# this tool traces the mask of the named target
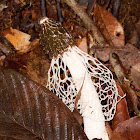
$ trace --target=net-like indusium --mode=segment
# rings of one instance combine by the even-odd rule
[[[80,50],[76,46],[71,48],[74,51],[79,55],[79,57],[86,68],[86,70],[89,74],[90,75],[95,87],[98,94],[99,99],[101,104],[102,104],[102,110],[106,121],[112,120],[114,116],[116,111],[116,106],[118,102],[118,99],[122,98],[118,95],[118,93],[117,88],[112,74],[110,70],[95,58],[92,57],[85,53]],[[71,74],[68,68],[67,63],[63,57],[63,55],[58,55],[57,58],[52,59],[51,65],[49,70],[48,73],[48,80],[47,87],[59,97],[67,106],[72,112],[74,108],[74,103],[76,98],[77,92],[77,90]],[[80,102],[80,100],[79,100],[77,108],[81,111]],[[63,52],[66,54],[67,56],[67,52]],[[72,51],[70,50],[68,49],[68,51]]]
[[[72,112],[74,108],[74,103],[76,98],[77,92],[76,87],[74,83],[71,75],[65,61],[61,55],[58,55],[57,58],[54,58],[52,59],[50,68],[48,72],[48,79],[47,88],[58,96],[67,106]]]

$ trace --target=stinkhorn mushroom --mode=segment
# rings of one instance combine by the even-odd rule
[[[75,103],[79,90],[81,90],[80,99],[78,100],[77,107],[83,117],[84,125],[84,130],[89,139],[90,140],[97,138],[105,140],[109,140],[105,125],[105,121],[110,121],[114,117],[116,110],[116,105],[121,97],[118,94],[117,88],[114,80],[111,71],[95,58],[82,51],[75,45],[71,35],[68,34],[61,24],[50,19],[46,17],[40,20],[41,28],[42,29],[40,34],[41,42],[44,47],[46,51],[53,55],[51,62],[50,68],[48,72],[48,82],[46,86],[50,90],[56,94],[66,105],[73,112],[75,105]],[[82,90],[81,88],[82,85]]]

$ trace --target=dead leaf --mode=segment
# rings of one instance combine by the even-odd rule
[[[131,68],[131,76],[135,86],[136,86],[137,89],[140,89],[140,63],[139,63],[135,65]]]
[[[25,53],[31,51],[40,45],[39,40],[40,39],[34,39],[29,45],[28,47],[21,51],[19,52],[21,53]]]
[[[130,42],[128,43],[135,45],[136,47],[139,42],[139,38],[138,33],[135,28],[132,32],[131,34],[130,32],[131,38],[128,42]]]
[[[110,122],[105,122],[105,124],[108,136],[109,136],[109,139],[111,139],[113,132],[111,127],[109,123]]]
[[[140,43],[140,20],[135,24],[137,25],[135,25],[138,36],[139,40],[139,45]],[[140,45],[138,47],[140,50]]]
[[[73,113],[73,114],[79,123],[81,126],[83,122],[83,118],[79,112],[76,108],[74,108]]]
[[[88,53],[88,48],[87,41],[86,37],[83,38],[78,40],[78,48],[87,53]]]
[[[26,67],[26,74],[29,78],[38,83],[46,87],[48,78],[48,71],[50,67],[51,60],[49,59],[48,58],[46,54],[44,53],[43,48],[39,46],[40,47],[37,47],[32,51],[29,53],[29,55]]]
[[[98,58],[103,61],[105,62],[109,60],[109,55],[111,51],[111,49],[109,48],[107,48],[103,50],[96,50],[96,54],[97,58]]]
[[[118,125],[119,124],[129,119],[130,118],[127,105],[127,102],[125,98],[123,98],[123,100],[122,98],[118,104],[117,103],[116,113],[113,120],[112,121],[112,129],[114,130]],[[124,95],[124,93],[122,89],[118,83],[117,84],[118,92],[121,97],[125,96]]]
[[[138,116],[136,117],[130,118],[130,119],[123,122],[119,124],[115,130],[114,130],[111,140],[139,140],[140,136],[140,116]]]
[[[35,10],[34,9],[32,10],[27,10],[22,12],[23,18],[24,20],[25,18],[27,15],[27,14],[31,14],[32,15],[32,19],[35,20],[37,17]]]
[[[36,137],[37,136],[26,129],[10,119],[9,118],[9,117],[4,114],[0,112],[0,140],[8,140],[10,139],[2,139],[1,136],[11,137],[11,139],[10,140],[12,139],[12,138],[17,140],[19,139],[34,140],[41,140],[40,138]]]
[[[26,50],[28,50],[30,43],[30,41],[29,41],[31,37],[30,35],[20,31],[16,29],[14,29],[11,27],[3,31],[4,36],[8,39],[6,40],[9,40],[13,46],[14,46],[16,50],[22,53],[26,52]]]
[[[0,103],[0,112],[7,117],[14,123],[21,126],[23,130],[24,129],[28,131],[37,137],[41,139],[74,139],[87,140],[87,138],[82,128],[77,121],[71,112],[64,104],[56,95],[40,85],[30,80],[18,73],[10,69],[0,69]],[[15,131],[13,130],[9,132],[10,137],[13,137],[12,136],[10,132]],[[0,128],[0,134],[2,133],[3,129],[1,130]],[[6,131],[9,128],[7,124],[7,128]],[[23,136],[22,139],[26,139]]]
[[[119,57],[121,61],[123,66],[125,69],[129,69],[133,66],[140,62],[140,56],[139,49],[138,49],[133,45],[129,43],[128,42],[125,46],[125,49],[126,47],[128,51],[121,51],[115,53],[119,56]]]
[[[125,71],[122,66],[119,58],[117,55],[118,54],[113,53],[110,55],[110,59],[109,59],[112,66],[122,88],[125,92],[127,97],[127,101],[129,109],[129,112],[135,111],[135,112],[138,116],[140,113],[139,109],[138,108],[138,98],[135,91],[134,90],[131,86],[131,82],[129,78],[128,80],[128,77],[125,72]]]
[[[125,38],[123,29],[121,25],[115,17],[108,11],[103,8],[97,4],[95,4],[94,7],[94,16],[95,22],[98,27],[110,45],[113,46],[123,47],[125,43]]]
[[[6,59],[4,59],[4,56],[0,57],[0,65],[3,66],[3,63],[6,64],[6,67],[9,67],[18,71],[24,75],[25,75],[30,79],[31,79],[36,82],[40,84],[41,85],[46,87],[47,82],[48,78],[48,71],[50,67],[51,59],[50,61],[49,57],[45,52],[42,47],[38,46],[39,44],[38,39],[35,39],[34,41],[29,44],[33,47],[31,47],[33,50],[31,52],[25,53],[21,55],[21,54],[19,55],[17,54],[6,56]],[[1,50],[1,46],[0,44],[0,48]],[[3,50],[5,50],[4,48]]]

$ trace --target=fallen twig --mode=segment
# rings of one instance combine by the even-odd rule
[[[42,0],[40,1],[41,3],[41,12],[42,16],[41,14],[42,17],[46,17],[46,12],[47,14],[46,10],[46,6],[45,8],[46,4],[46,0]]]
[[[57,12],[57,16],[60,23],[63,23],[64,21],[61,10],[60,4],[60,0],[55,0],[56,2]]]
[[[122,51],[131,52],[131,50],[126,49],[128,48],[123,47],[119,46],[121,47],[115,46],[105,46],[95,45],[90,47],[92,48],[90,49],[91,51],[96,49],[99,50],[103,50],[109,48],[112,50],[110,51]]]
[[[75,1],[76,0],[62,0],[71,7],[78,16],[82,19],[85,24],[85,25],[92,33],[95,38],[101,46],[105,45],[106,43],[106,42],[100,31],[98,29],[94,23],[85,11],[85,10],[78,5]]]

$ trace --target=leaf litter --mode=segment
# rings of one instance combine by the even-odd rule
[[[116,43],[122,43],[120,44],[109,43],[110,47],[106,49],[106,45],[104,48],[99,47],[99,49],[95,49],[93,55],[103,62],[105,65],[109,65],[109,54],[114,52],[119,56],[120,62],[122,67],[125,68],[125,72],[130,81],[129,87],[133,89],[139,100],[139,95],[140,93],[138,85],[139,84],[139,67],[140,60],[139,39],[135,40],[137,41],[129,40],[135,36],[139,36],[139,27],[140,27],[138,15],[138,8],[132,5],[139,5],[139,1],[133,1],[133,0],[129,2],[127,1],[122,1],[121,9],[127,5],[128,11],[120,10],[118,20],[119,20],[117,24],[123,24],[125,38],[124,40],[124,36],[121,41],[116,41]],[[0,24],[1,37],[3,37],[2,31],[6,31],[7,28],[12,27],[18,30],[31,36],[30,43],[39,38],[39,31],[38,22],[41,17],[40,9],[39,5],[39,1],[27,1],[14,0],[10,1],[6,1],[6,6],[0,12],[0,20],[2,21]],[[49,69],[48,65],[50,64],[51,57],[47,54],[46,54],[42,47],[35,43],[33,49],[22,52],[26,54],[20,54],[14,47],[11,52],[5,53],[4,49],[1,49],[0,57],[1,67],[10,67],[20,72],[27,77],[31,79],[44,86],[47,80],[46,74],[48,69]],[[72,35],[76,40],[78,39],[87,38],[87,44],[90,44],[87,34],[91,34],[91,32],[85,28],[83,21],[74,13],[72,9],[62,2],[62,12],[65,20],[63,24],[64,26]],[[112,123],[112,127],[115,128],[112,138],[124,136],[125,135],[118,132],[119,127],[123,129],[124,133],[129,131],[125,128],[125,118],[128,122],[128,125],[134,123],[131,121],[136,115],[134,109],[130,109],[125,102],[126,109],[120,107],[120,110],[122,113],[117,109],[116,115],[114,119],[110,124]],[[56,6],[54,1],[48,1],[47,7],[48,13],[48,17],[57,20],[57,15]],[[100,30],[103,35],[105,29],[109,28],[109,25],[104,21],[107,20],[107,21],[111,20],[114,27],[116,27],[113,21],[112,16],[109,12],[103,9],[99,12],[108,12],[108,19],[104,16],[103,18],[99,17],[102,13],[98,13],[97,20],[101,20],[106,27],[104,30]],[[105,38],[109,42],[113,42],[113,34],[112,34],[114,30],[110,31],[106,31],[110,34],[109,37],[105,36]],[[117,117],[121,116],[117,114],[126,114],[124,113],[128,107],[129,114],[131,118],[127,117],[128,113],[122,117],[124,120],[122,121]],[[134,138],[140,135],[132,132],[133,136],[131,137]],[[7,49],[6,43],[1,42],[3,46]],[[131,30],[135,30],[136,32],[135,34],[131,34]],[[125,88],[122,87],[121,92],[126,92]],[[120,50],[115,50],[115,46],[120,47]],[[97,43],[96,39],[93,36],[94,44]],[[114,123],[116,118],[119,122]],[[91,48],[87,47],[89,53]],[[111,5],[110,3],[108,10],[110,10]],[[138,73],[138,76],[136,76],[135,71]],[[119,106],[124,99],[117,105]],[[137,121],[139,122],[139,117],[137,117]],[[98,0],[97,3],[102,4]],[[114,35],[120,36],[120,34],[116,34]],[[81,44],[85,44],[85,42],[81,42]],[[135,130],[139,130],[138,126]],[[98,24],[95,25],[99,28]],[[118,81],[117,77],[115,81]],[[14,54],[12,53],[14,49]],[[133,23],[133,26],[130,24]],[[131,131],[128,133],[131,134]],[[24,60],[26,57],[26,61]],[[131,130],[135,128],[133,127]],[[129,24],[128,26],[127,21]],[[93,9],[96,10],[96,8]]]

